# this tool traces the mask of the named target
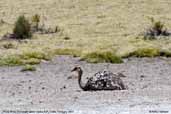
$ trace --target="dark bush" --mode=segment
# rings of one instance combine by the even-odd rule
[[[166,28],[164,24],[165,23],[163,23],[160,21],[154,21],[154,19],[152,18],[150,18],[152,23],[151,27],[148,29],[146,30],[148,31],[146,31],[144,36],[146,36],[143,38],[148,39],[156,39],[157,36],[169,36],[170,34]]]
[[[32,36],[31,29],[29,22],[25,17],[23,14],[21,17],[20,15],[15,23],[15,26],[13,30],[13,33],[16,39],[23,39],[30,38]]]

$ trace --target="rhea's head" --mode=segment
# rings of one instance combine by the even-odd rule
[[[81,70],[82,72],[81,67],[77,66],[75,67],[70,71],[72,72],[76,71],[77,72],[81,72]]]
[[[72,72],[76,72],[79,80],[80,80],[83,73],[82,69],[80,68],[82,67],[77,66],[75,67],[70,71]]]

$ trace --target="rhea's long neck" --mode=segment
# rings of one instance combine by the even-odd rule
[[[85,90],[85,88],[86,90],[85,85],[82,81],[83,70],[82,72],[81,68],[79,72],[78,70],[78,82],[81,89]]]

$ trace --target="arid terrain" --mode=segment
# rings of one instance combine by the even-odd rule
[[[170,79],[171,73],[171,64],[170,59],[166,58],[155,58],[151,59],[147,58],[139,59],[141,58],[136,58],[124,59],[125,63],[121,64],[110,64],[104,63],[94,64],[90,64],[83,61],[79,61],[79,58],[75,58],[68,56],[57,56],[51,61],[47,62],[43,62],[39,65],[37,65],[37,71],[33,72],[22,72],[20,71],[22,67],[1,67],[0,70],[0,107],[1,111],[4,110],[22,110],[26,111],[35,110],[43,110],[56,111],[60,114],[65,112],[73,114],[111,114],[148,114],[150,110],[159,111],[170,111],[171,107],[171,95],[170,97],[171,89]],[[86,77],[92,76],[96,72],[104,69],[108,69],[114,73],[122,73],[127,77],[123,78],[124,84],[128,86],[128,90],[116,91],[97,91],[87,92],[83,91],[79,88],[77,79],[74,74],[69,71],[76,65],[80,65],[83,69],[84,73],[83,76],[83,80],[86,81]],[[71,75],[72,79],[68,79]]]

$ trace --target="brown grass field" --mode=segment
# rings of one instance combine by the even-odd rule
[[[24,40],[20,42],[13,40],[6,40],[0,41],[0,51],[1,61],[5,61],[10,58],[10,61],[4,62],[0,62],[2,65],[12,63],[12,64],[29,63],[38,63],[41,61],[39,59],[52,57],[57,54],[69,54],[83,57],[87,54],[94,52],[98,53],[105,52],[109,52],[113,53],[117,56],[122,57],[126,56],[135,51],[143,49],[148,49],[152,50],[152,54],[150,56],[156,55],[157,51],[166,51],[170,53],[171,45],[171,41],[170,36],[166,37],[162,37],[156,40],[144,40],[141,35],[151,24],[149,18],[153,18],[162,22],[163,22],[168,30],[171,29],[171,6],[170,8],[171,2],[168,0],[116,0],[111,1],[107,0],[43,0],[0,0],[0,17],[1,21],[0,26],[0,36],[2,37],[4,34],[12,32],[17,17],[23,14],[29,19],[35,14],[39,14],[41,18],[41,24],[44,23],[46,27],[52,27],[59,26],[60,32],[53,34],[49,34],[43,35],[39,34],[35,34],[31,40]],[[4,48],[4,47],[9,44],[13,46],[8,49]],[[69,40],[65,40],[65,37],[69,37]],[[37,56],[35,57],[28,58],[31,56]],[[27,57],[20,57],[25,55]],[[4,24],[2,20],[6,22]],[[36,53],[37,55],[33,55]]]

